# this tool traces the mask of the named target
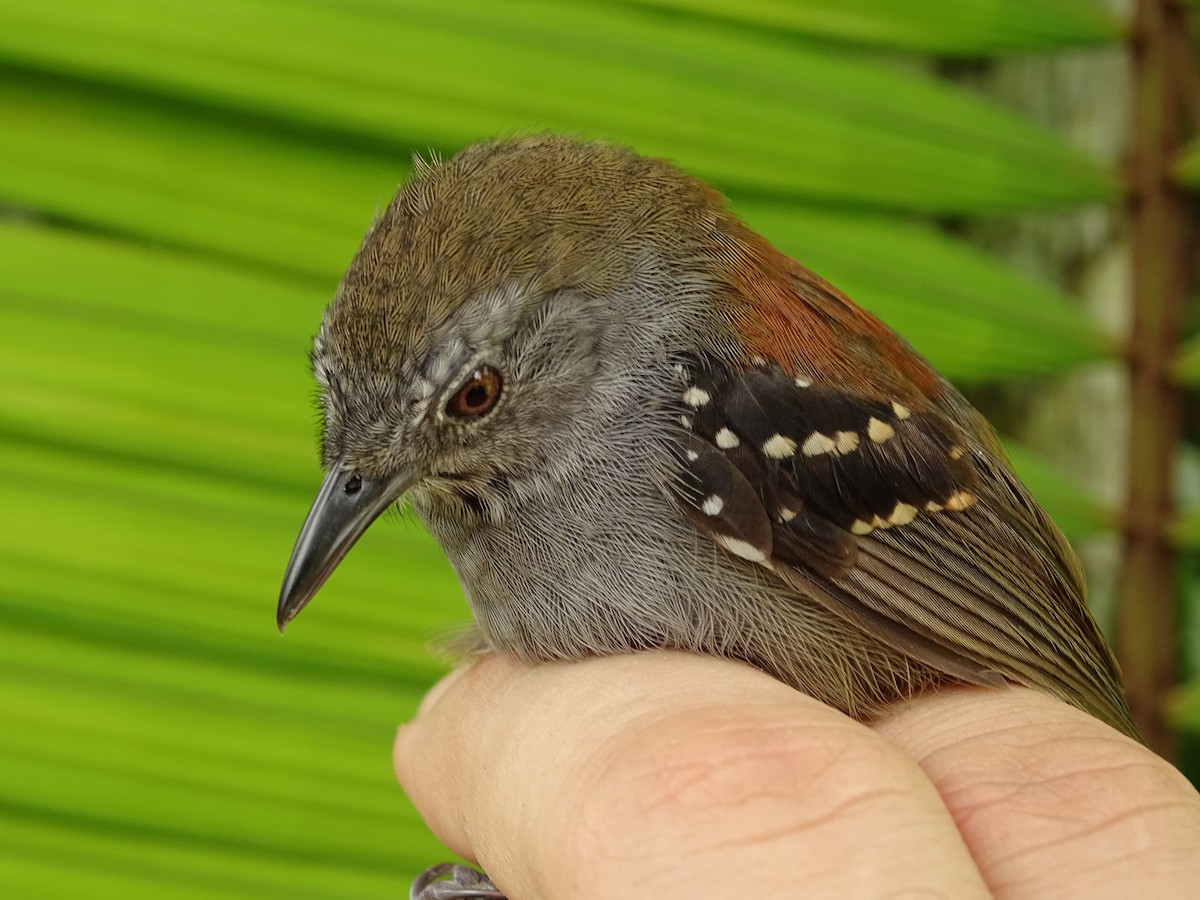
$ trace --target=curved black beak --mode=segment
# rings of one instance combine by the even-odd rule
[[[369,479],[341,465],[335,465],[327,475],[300,532],[289,561],[282,586],[277,609],[277,624],[281,632],[313,597],[370,524],[408,489],[415,479],[405,473],[388,479]]]

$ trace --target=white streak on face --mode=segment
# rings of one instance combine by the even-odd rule
[[[329,388],[333,373],[331,372],[327,358],[327,346],[326,331],[329,314],[328,310],[323,317],[322,322],[313,340],[312,358],[313,364],[313,375],[318,384],[323,388]]]
[[[469,345],[478,348],[502,344],[514,334],[522,320],[528,315],[530,301],[540,295],[536,285],[515,281],[510,281],[496,289],[481,292],[469,298],[459,307],[454,317],[459,327],[459,334]]]

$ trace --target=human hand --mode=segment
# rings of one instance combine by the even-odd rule
[[[511,900],[608,900],[739,897],[872,898],[1004,898],[1008,900],[1153,897],[1159,900],[1200,896],[1200,796],[1174,768],[1141,746],[1062,702],[1025,689],[949,688],[914,699],[868,727],[742,664],[689,654],[648,653],[534,667],[491,656],[451,676],[434,689],[415,721],[401,728],[395,747],[397,776],[434,832],[453,850],[480,863]]]

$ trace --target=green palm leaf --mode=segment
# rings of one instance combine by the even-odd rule
[[[400,895],[412,874],[444,855],[395,786],[388,757],[391,737],[440,670],[424,644],[468,615],[440,550],[408,519],[370,531],[312,609],[281,640],[273,629],[273,603],[283,565],[319,475],[305,354],[321,313],[373,213],[406,177],[412,151],[449,150],[495,132],[552,128],[610,137],[671,158],[725,190],[749,222],[895,326],[950,375],[964,382],[1053,375],[1115,351],[1058,291],[1012,272],[920,218],[930,212],[969,217],[1110,198],[1116,178],[1046,131],[925,73],[924,63],[871,57],[861,46],[917,47],[955,54],[1061,47],[1111,39],[1113,23],[1073,0],[745,3],[736,30],[701,2],[590,3],[280,0],[65,0],[41,4],[0,0],[0,411],[0,490],[7,515],[0,527],[0,845],[0,882],[13,897],[379,897]],[[1015,463],[1074,537],[1105,527],[1106,512],[1018,447]]]

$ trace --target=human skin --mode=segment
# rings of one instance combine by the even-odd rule
[[[511,900],[669,900],[702,897],[908,898],[1007,899],[1195,898],[1200,884],[1200,795],[1174,768],[1145,748],[1084,713],[1030,689],[946,688],[897,706],[884,718],[866,726],[738,662],[678,653],[646,653],[569,663],[529,665],[489,656],[448,677],[431,692],[414,721],[401,728],[394,747],[397,777],[432,829],[451,849],[479,863]]]

